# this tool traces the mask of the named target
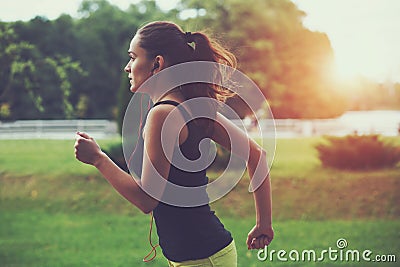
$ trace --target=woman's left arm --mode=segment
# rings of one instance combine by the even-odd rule
[[[269,168],[267,162],[267,155],[266,151],[244,132],[221,114],[217,113],[215,124],[214,133],[212,139],[246,161],[250,179],[250,191],[253,192],[256,212],[256,224],[249,233],[246,242],[249,249],[255,249],[264,248],[265,245],[269,245],[274,237],[274,232],[272,226],[272,200],[270,179],[269,172]]]

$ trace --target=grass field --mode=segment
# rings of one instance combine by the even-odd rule
[[[73,141],[45,140],[1,140],[0,145],[0,266],[167,266],[159,248],[156,260],[150,263],[143,263],[142,258],[151,250],[148,244],[149,216],[143,215],[116,194],[92,167],[77,162],[73,156]],[[329,261],[327,256],[325,262],[280,262],[275,258],[273,262],[257,260],[257,251],[246,251],[245,239],[254,222],[254,209],[251,195],[247,191],[248,178],[244,177],[232,192],[212,205],[235,239],[239,257],[239,266],[288,266],[397,266],[400,259],[400,168],[372,171],[355,172],[324,169],[320,165],[313,145],[322,140],[316,138],[304,139],[278,139],[275,160],[271,173],[273,189],[275,239],[269,249],[300,250],[313,249],[318,252],[331,247],[336,250],[336,240],[344,237],[348,243],[348,249],[371,250],[374,254],[394,254],[398,262],[393,263]],[[105,148],[117,140],[100,140],[101,146]],[[400,138],[394,138],[394,142],[400,143]]]

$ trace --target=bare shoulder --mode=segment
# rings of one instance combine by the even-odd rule
[[[175,128],[176,129],[175,125],[183,123],[183,118],[178,111],[175,106],[171,105],[157,105],[150,110],[147,116],[146,123],[144,129],[144,136],[146,132],[160,133],[161,130],[176,134]]]
[[[216,137],[219,135],[224,135],[223,139],[224,138],[228,137],[226,136],[224,136],[228,134],[227,131],[229,127],[229,126],[233,126],[230,120],[225,117],[225,116],[218,112],[217,113],[214,122],[214,136]]]
[[[214,132],[212,138],[213,140],[223,146],[230,151],[248,161],[248,153],[246,152],[254,153],[263,149],[251,138],[247,134],[247,133],[237,126],[230,120],[220,113],[217,114],[214,124]],[[236,144],[233,147],[232,144]]]
[[[148,113],[146,122],[153,122],[153,123],[167,118],[167,117],[170,113],[175,107],[176,106],[170,105],[158,105],[150,109],[149,113]]]

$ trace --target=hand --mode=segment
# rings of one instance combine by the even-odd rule
[[[93,165],[97,165],[101,158],[103,153],[100,148],[99,146],[94,139],[87,134],[81,132],[77,132],[77,135],[75,145],[75,158],[84,163]]]
[[[274,237],[274,231],[272,227],[267,227],[263,228],[257,225],[253,227],[253,228],[249,233],[247,239],[246,244],[247,242],[248,249],[261,249],[269,245]]]

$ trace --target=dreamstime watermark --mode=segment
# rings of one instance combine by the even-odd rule
[[[142,134],[142,130],[138,128],[142,120],[136,106],[143,107],[141,101],[143,94],[151,95],[154,99],[158,99],[169,92],[186,84],[201,83],[213,84],[232,90],[247,106],[251,110],[255,123],[261,146],[267,151],[267,158],[260,158],[249,186],[249,192],[254,192],[266,178],[273,161],[275,150],[275,123],[267,101],[261,91],[253,81],[241,72],[228,66],[209,61],[196,61],[174,65],[159,72],[145,81],[136,92],[141,94],[134,94],[126,109],[122,127],[123,149],[125,160],[132,175],[145,192],[161,202],[175,206],[186,207],[200,206],[217,200],[230,192],[242,177],[246,169],[246,162],[250,156],[250,142],[229,123],[221,124],[227,134],[229,140],[231,153],[227,166],[218,178],[204,185],[198,186],[184,186],[167,180],[159,173],[146,154],[143,144],[139,144],[137,136]],[[198,148],[200,157],[196,159],[187,159],[180,149],[172,148],[171,144],[176,135],[171,135],[171,125],[179,131],[192,120],[199,118],[205,118],[213,121],[217,120],[215,113],[211,107],[218,107],[218,111],[227,117],[241,121],[239,115],[229,106],[210,97],[195,97],[187,100],[179,104],[161,124],[161,142],[163,151],[170,164],[180,171],[189,172],[198,172],[205,169],[212,164],[216,155],[216,148],[209,138],[205,138],[199,142]],[[142,167],[134,168],[133,156],[136,150],[144,151],[142,156],[146,166],[146,179],[145,184],[141,181]],[[268,118],[271,123],[264,126],[262,132],[256,110],[261,108],[264,110],[264,118]],[[180,122],[176,114],[182,114],[184,122]],[[246,133],[246,129],[243,124],[239,127]]]
[[[396,262],[396,254],[378,254],[374,255],[372,251],[368,249],[362,251],[355,249],[347,249],[348,245],[347,240],[343,238],[339,238],[336,243],[336,247],[332,248],[324,249],[320,251],[312,250],[301,250],[301,251],[294,249],[289,251],[285,250],[271,250],[269,251],[267,246],[257,252],[257,257],[259,261],[279,261],[286,262],[290,261],[297,262],[321,262],[326,260],[331,261],[358,262],[362,261],[369,262]]]

